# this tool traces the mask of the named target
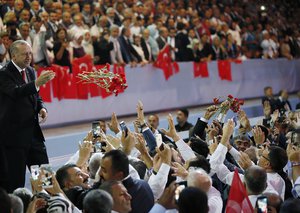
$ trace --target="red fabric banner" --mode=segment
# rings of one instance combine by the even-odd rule
[[[197,77],[202,77],[204,78],[209,77],[208,67],[207,62],[193,62],[194,70],[194,75],[195,79]]]
[[[221,79],[221,80],[225,80],[232,81],[231,68],[231,62],[227,60],[219,60],[218,63],[218,69],[219,75]]]
[[[93,66],[93,64],[92,59],[90,55],[86,55],[86,56],[79,58],[74,59],[72,65],[72,70],[75,76],[79,75],[78,74],[83,72],[86,71],[88,72],[92,70]],[[87,84],[84,84],[80,82],[77,86],[78,98],[79,99],[88,99],[89,87]],[[79,82],[79,79],[77,79],[77,82]]]
[[[51,82],[49,82],[45,84],[41,86],[40,86],[39,90],[39,94],[42,98],[44,102],[52,102],[51,93]],[[50,70],[49,67],[40,67],[37,72],[37,74],[39,77],[41,73],[46,70]]]
[[[229,194],[225,213],[238,213],[242,212],[247,213],[253,213],[253,208],[243,183],[242,182],[239,176],[237,169],[235,169],[233,178]]]
[[[56,74],[55,78],[52,81],[53,97],[55,97],[59,100],[63,99],[64,93],[63,88],[64,90],[63,83],[64,81],[65,83],[65,79],[67,75],[69,72],[69,67],[66,66],[64,67],[57,65],[53,64],[50,68],[50,70],[54,71]]]
[[[66,99],[78,99],[78,92],[77,94],[78,88],[78,83],[77,85],[78,80],[75,76],[75,74],[71,73],[66,73],[65,78],[64,76],[63,81],[61,87],[62,85],[63,94],[63,98]]]
[[[170,46],[168,45],[166,45],[158,54],[157,58],[153,65],[158,68],[162,69],[164,73],[165,79],[167,80],[174,74],[179,72],[179,64],[178,66],[177,62],[172,62],[170,50]]]

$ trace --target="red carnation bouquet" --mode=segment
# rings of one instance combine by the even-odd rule
[[[225,101],[222,102],[219,108],[219,109],[216,114],[219,121],[223,123],[224,121],[225,116],[228,110],[230,109],[235,113],[236,113],[240,111],[240,107],[244,104],[244,101],[242,100],[237,99],[239,98],[235,98],[231,95],[228,95]],[[217,98],[214,98],[213,100],[214,104],[218,104],[220,103],[220,99],[221,97]]]
[[[80,73],[76,76],[81,79],[78,83],[81,82],[84,84],[88,84],[93,83],[100,87],[105,89],[107,93],[114,93],[116,97],[119,93],[124,91],[128,86],[126,82],[126,78],[124,74],[125,73],[116,73],[116,74],[109,71],[109,69],[110,65],[108,63],[106,66],[98,70],[90,71],[92,72],[85,71],[81,73]]]

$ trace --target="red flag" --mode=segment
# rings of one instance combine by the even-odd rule
[[[199,63],[193,62],[194,70],[194,76],[195,78],[200,76],[201,77],[205,78],[208,77],[209,77],[207,62],[197,62]]]
[[[168,80],[174,73],[178,73],[179,71],[179,67],[177,63],[176,62],[172,62],[170,50],[170,46],[168,45],[166,45],[158,54],[157,58],[153,65],[158,68],[162,69],[164,73],[165,79]]]
[[[231,62],[227,60],[218,60],[218,69],[219,75],[221,79],[221,80],[225,80],[232,81],[231,68]]]
[[[85,71],[91,71],[93,66],[92,61],[92,59],[90,55],[86,55],[83,57],[74,59],[72,65],[72,70],[75,76],[76,76],[80,73],[84,72]],[[89,86],[80,82],[77,87],[78,91],[78,99],[88,99],[89,87]],[[79,80],[78,78],[78,80],[77,83]]]
[[[77,84],[78,80],[75,76],[75,74],[71,73],[66,73],[66,75],[63,80],[65,81],[62,83],[63,97],[63,98],[68,99],[76,99],[78,98],[78,94],[77,93],[78,89]]]
[[[51,93],[51,82],[49,82],[45,84],[41,86],[40,86],[39,90],[39,94],[42,98],[44,102],[52,102]],[[38,76],[40,76],[41,72],[45,70],[50,70],[49,67],[40,67],[37,72]]]
[[[225,213],[238,213],[242,212],[247,213],[251,213],[253,212],[253,208],[245,188],[239,176],[237,169],[235,169],[233,178],[229,194]]]
[[[69,67],[65,66],[61,66],[53,64],[50,68],[52,70],[56,73],[56,75],[54,79],[52,81],[53,97],[55,97],[59,100],[61,100],[63,97],[63,93],[64,93],[63,89],[64,89],[63,83],[65,82],[65,78],[67,74],[68,72],[69,74]]]
[[[106,89],[102,88],[99,88],[101,97],[104,99],[112,95],[112,94],[111,92],[107,92]],[[110,65],[108,64],[104,65],[95,65],[95,68],[98,70],[106,66],[107,66],[107,70],[110,71]]]
[[[123,75],[126,81],[126,77],[125,68],[124,66],[121,66],[114,64],[113,70],[114,74],[116,74]],[[118,93],[120,93],[118,94],[125,92],[123,91],[125,90],[120,88]]]

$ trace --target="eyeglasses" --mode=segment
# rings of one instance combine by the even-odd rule
[[[268,158],[263,155],[259,156],[262,157],[268,161],[270,161],[269,158]]]

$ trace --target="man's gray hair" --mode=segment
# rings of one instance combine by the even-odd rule
[[[12,209],[13,211],[11,212],[16,213],[23,213],[23,203],[21,199],[17,196],[12,194],[9,194],[9,195],[11,202]]]
[[[116,29],[119,29],[119,26],[114,24],[111,26],[110,27],[110,32],[111,32]]]
[[[90,159],[89,164],[89,170],[90,178],[95,179],[98,169],[99,169],[100,165],[103,155],[102,153],[95,153],[95,155],[94,153]]]
[[[15,55],[16,53],[17,51],[18,53],[18,46],[21,45],[28,45],[30,48],[30,45],[27,41],[23,40],[17,40],[13,42],[10,47],[10,52],[11,56]]]
[[[30,23],[26,22],[23,22],[19,24],[19,29],[20,29],[24,26],[28,26],[30,29]]]
[[[85,197],[83,201],[83,209],[85,213],[111,213],[113,205],[113,200],[111,195],[105,191],[100,189],[97,189],[90,191]]]
[[[106,181],[100,185],[99,189],[101,189],[107,192],[112,195],[112,188],[114,185],[121,184],[121,183],[120,181],[112,180],[110,181]]]
[[[204,176],[208,178],[210,182],[210,184],[212,184],[212,180],[210,176],[209,175],[206,171],[200,168],[195,169],[197,170],[191,171],[189,173],[187,179],[187,185],[190,187],[197,187],[198,184],[197,183],[200,175]]]
[[[111,11],[115,11],[115,9],[111,7],[110,7],[106,10],[106,14],[110,13]]]
[[[27,209],[33,195],[31,191],[29,189],[25,188],[18,188],[13,191],[13,195],[14,195],[18,197],[22,200],[23,204],[24,211],[26,212]]]

